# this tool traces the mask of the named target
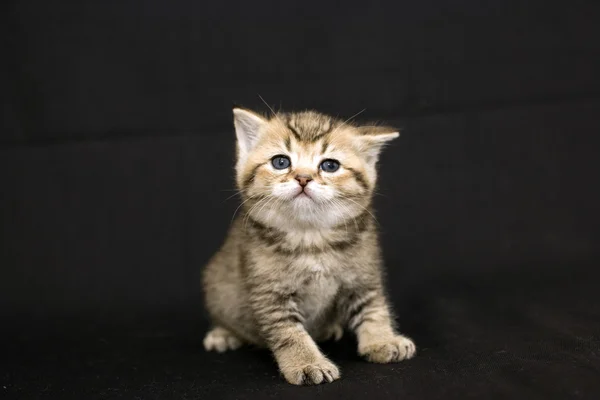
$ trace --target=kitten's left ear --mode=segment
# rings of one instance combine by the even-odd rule
[[[398,138],[400,134],[398,129],[384,126],[362,126],[357,128],[359,133],[359,139],[361,146],[360,146],[367,156],[367,161],[370,163],[375,164],[379,157],[381,151],[389,141]]]

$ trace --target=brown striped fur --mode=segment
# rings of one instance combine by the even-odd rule
[[[204,339],[205,349],[221,351],[237,348],[245,343],[268,347],[272,352],[285,379],[292,384],[316,384],[340,378],[339,369],[319,351],[316,341],[341,338],[345,328],[356,333],[359,353],[369,361],[383,363],[411,358],[416,353],[413,341],[395,331],[382,280],[382,263],[375,222],[370,203],[376,183],[376,164],[381,147],[399,135],[395,129],[376,126],[359,126],[315,112],[278,113],[269,118],[235,107],[234,116],[238,147],[236,179],[243,203],[224,243],[205,268],[203,278],[206,305],[214,326]],[[285,171],[274,168],[270,161],[279,154],[289,157],[291,164]],[[325,172],[318,167],[326,159],[339,160],[340,168],[334,172]],[[298,175],[309,179],[303,195]]]

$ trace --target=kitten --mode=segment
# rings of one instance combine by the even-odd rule
[[[236,181],[243,200],[241,213],[234,222],[222,247],[208,263],[203,276],[205,302],[214,326],[204,339],[205,349],[221,352],[238,348],[244,343],[267,347],[272,351],[283,377],[291,384],[315,384],[334,381],[340,377],[339,369],[321,353],[315,341],[341,338],[345,329],[353,330],[358,340],[358,353],[371,362],[386,363],[412,358],[416,349],[412,341],[396,332],[384,291],[381,256],[374,217],[370,210],[373,191],[376,183],[376,165],[380,151],[387,142],[400,136],[395,129],[376,126],[356,126],[316,112],[278,113],[269,119],[243,108],[233,108],[237,143]]]

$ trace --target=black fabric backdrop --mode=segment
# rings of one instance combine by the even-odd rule
[[[600,48],[600,4],[592,1],[513,1],[303,2],[95,1],[18,0],[2,3],[2,45],[0,167],[0,316],[1,323],[0,398],[143,398],[308,398],[318,395],[334,398],[598,398],[600,394],[600,297],[599,293],[600,195],[597,155],[600,148]],[[342,368],[342,381],[313,388],[295,388],[282,381],[268,352],[248,349],[225,355],[205,354],[200,343],[208,324],[202,309],[199,280],[201,267],[221,243],[239,199],[232,198],[234,141],[231,119],[232,102],[266,111],[257,94],[278,109],[314,108],[347,118],[365,108],[358,120],[382,120],[400,127],[404,133],[383,155],[377,207],[388,273],[388,288],[403,331],[415,339],[420,355],[410,362],[384,366],[367,364],[357,357],[352,337],[323,347]]]

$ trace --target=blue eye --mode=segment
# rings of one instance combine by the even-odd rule
[[[290,159],[286,156],[280,155],[273,157],[271,161],[272,164],[275,169],[280,170],[286,169],[290,167],[291,163]]]
[[[336,160],[331,159],[327,159],[322,162],[320,166],[323,171],[332,173],[338,170],[340,166],[340,163]]]

